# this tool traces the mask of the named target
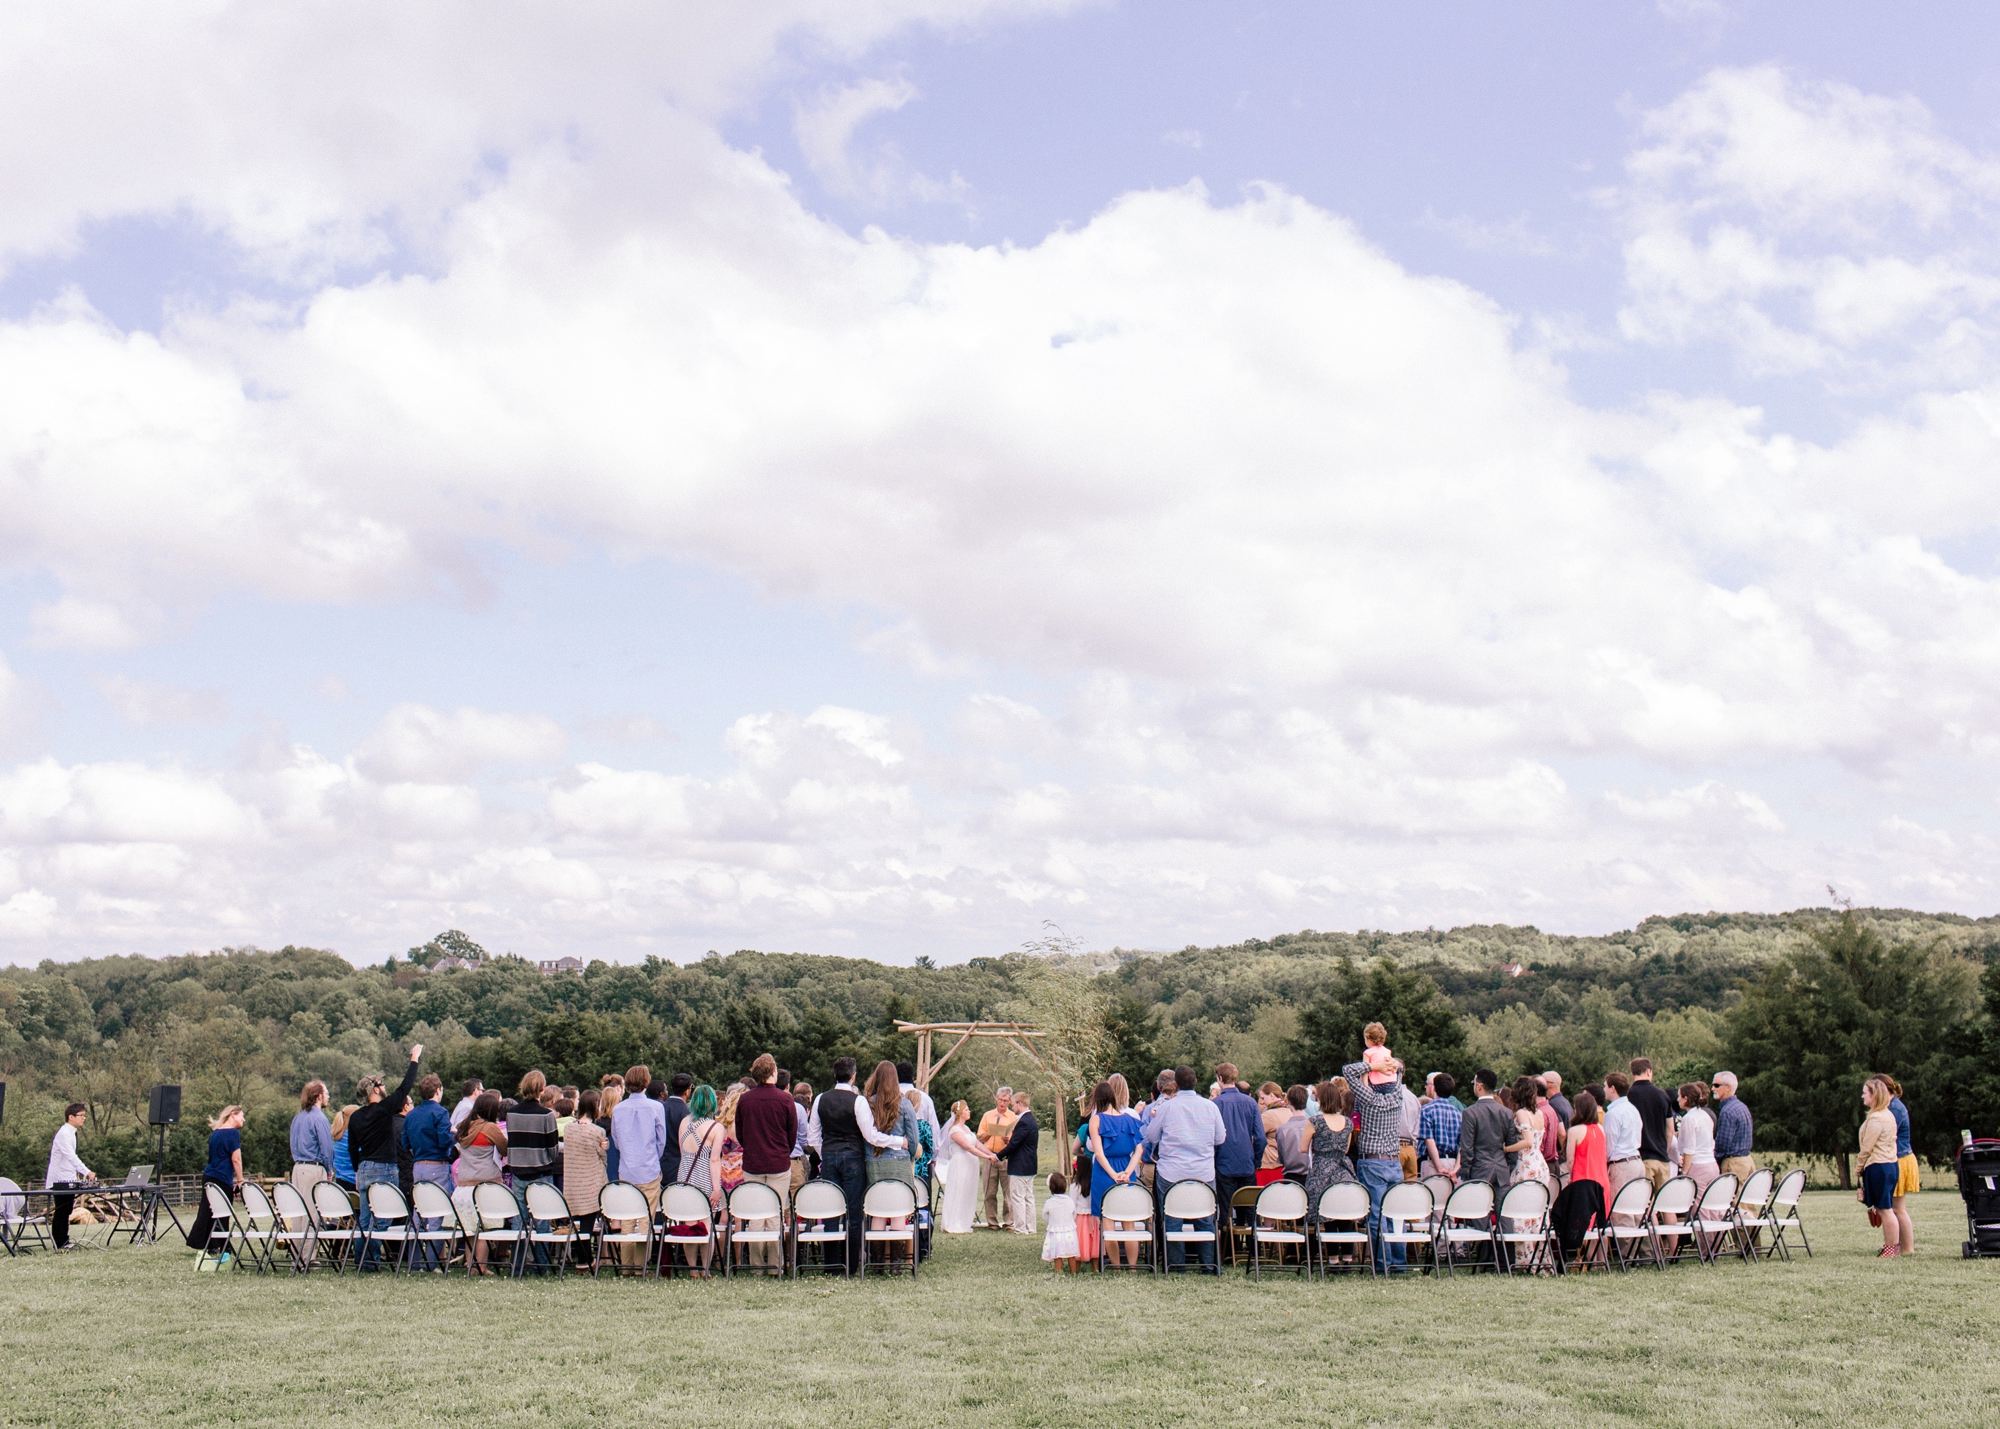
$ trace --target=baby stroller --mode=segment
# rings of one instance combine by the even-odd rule
[[[1983,1139],[1969,1142],[1961,1147],[1957,1163],[1959,1188],[1966,1207],[1968,1222],[1968,1237],[1962,1248],[1963,1258],[2000,1257],[2000,1140]]]

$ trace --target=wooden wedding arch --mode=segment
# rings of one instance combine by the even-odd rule
[[[1048,1034],[1030,1024],[1011,1022],[984,1022],[916,1023],[897,1020],[894,1024],[898,1031],[915,1035],[917,1042],[915,1086],[926,1091],[933,1076],[956,1052],[974,1038],[995,1038],[1005,1041],[1029,1060],[1042,1075],[1051,1090],[1054,1101],[1057,1147],[1066,1147],[1066,1108],[1063,1091],[1045,1059],[1034,1050],[1034,1042]],[[942,1054],[932,1061],[932,1040],[934,1033],[957,1038]]]

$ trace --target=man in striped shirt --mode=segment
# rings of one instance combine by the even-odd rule
[[[1403,1063],[1393,1057],[1373,1071],[1365,1060],[1346,1065],[1342,1071],[1349,1087],[1358,1128],[1356,1171],[1370,1198],[1368,1229],[1372,1232],[1377,1224],[1382,1198],[1390,1186],[1403,1183],[1400,1126],[1404,1107],[1401,1078]],[[1378,1255],[1378,1270],[1401,1269],[1406,1264],[1406,1246],[1391,1242]],[[1371,1077],[1383,1078],[1378,1084]]]

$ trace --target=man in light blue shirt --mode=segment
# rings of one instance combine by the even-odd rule
[[[626,1073],[626,1094],[614,1108],[610,1135],[619,1152],[619,1179],[640,1188],[650,1207],[657,1211],[661,1187],[662,1161],[666,1147],[667,1127],[664,1105],[645,1094],[653,1079],[646,1066],[635,1066]]]
[[[1214,1217],[1193,1221],[1164,1216],[1164,1198],[1171,1187],[1178,1181],[1198,1181],[1208,1186],[1212,1194],[1216,1186],[1216,1150],[1226,1142],[1228,1133],[1222,1117],[1213,1103],[1196,1092],[1196,1075],[1190,1065],[1175,1068],[1176,1095],[1157,1103],[1143,1133],[1144,1144],[1157,1154],[1156,1195],[1162,1206],[1162,1220],[1168,1233],[1189,1227],[1214,1233]],[[1168,1267],[1184,1266],[1186,1242],[1167,1242]],[[1204,1273],[1216,1273],[1213,1239],[1201,1243],[1201,1267]]]

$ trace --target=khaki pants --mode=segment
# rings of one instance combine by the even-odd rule
[[[1745,1155],[1720,1159],[1719,1173],[1735,1175],[1740,1183],[1746,1181],[1756,1168],[1752,1157]]]
[[[1645,1164],[1635,1159],[1611,1164],[1607,1171],[1611,1195],[1607,1203],[1607,1211],[1610,1203],[1615,1201],[1622,1187],[1631,1181],[1647,1179]],[[1614,1219],[1618,1224],[1637,1225],[1641,1219],[1638,1215],[1621,1212]]]
[[[1037,1226],[1034,1198],[1035,1176],[1010,1176],[1006,1176],[1008,1212],[1010,1221],[1009,1229],[1030,1236],[1035,1234]]]
[[[1005,1194],[1006,1175],[1004,1162],[994,1161],[981,1161],[981,1192],[982,1218],[990,1225],[1004,1228],[1006,1224],[1007,1202],[1002,1198]]]
[[[783,1266],[783,1242],[753,1242],[746,1247],[750,1264],[762,1268],[777,1268]],[[763,1174],[746,1174],[743,1180],[768,1186],[778,1195],[781,1208],[789,1208],[792,1172],[788,1168],[786,1172]],[[774,1223],[767,1221],[748,1221],[741,1223],[759,1230],[782,1229],[783,1221],[782,1216]]]
[[[1140,1181],[1150,1194],[1155,1191],[1157,1172],[1155,1163],[1142,1161],[1139,1171]]]
[[[1402,1143],[1399,1148],[1399,1158],[1402,1169],[1403,1178],[1407,1183],[1419,1180],[1417,1151],[1412,1143]]]
[[[627,1242],[618,1244],[619,1259],[623,1266],[638,1266],[644,1264],[646,1252],[644,1244]],[[634,1183],[644,1196],[650,1212],[658,1212],[662,1183],[661,1178],[657,1176],[648,1183]],[[635,1230],[639,1228],[636,1222],[625,1221],[613,1223],[620,1232]]]
[[[794,1157],[791,1162],[787,1203],[807,1181],[809,1162],[806,1157]]]
[[[1646,1177],[1656,1191],[1665,1185],[1674,1175],[1674,1169],[1668,1162],[1648,1159],[1642,1162]]]
[[[312,1198],[312,1188],[320,1181],[330,1179],[324,1168],[316,1163],[296,1163],[291,1171],[290,1182],[310,1206]],[[299,1231],[306,1227],[296,1218],[292,1218],[287,1224],[287,1230]]]
[[[1424,1158],[1424,1163],[1430,1175],[1442,1175],[1456,1181],[1459,1168],[1459,1158],[1447,1156],[1440,1159]]]

